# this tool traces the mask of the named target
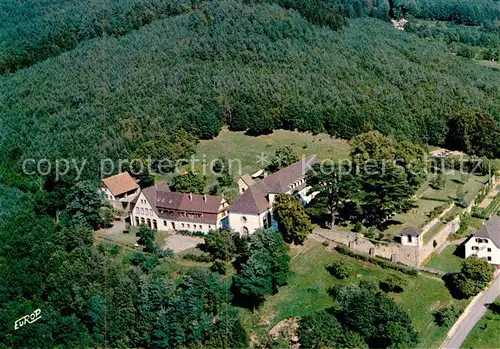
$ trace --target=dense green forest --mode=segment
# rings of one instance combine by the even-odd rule
[[[489,28],[498,28],[500,16],[500,2],[496,0],[476,0],[472,1],[466,0],[393,0],[396,15],[405,16],[410,15],[418,18],[445,21],[452,21],[458,24],[473,26],[483,25]]]
[[[0,36],[2,44],[0,48],[0,74],[15,71],[74,48],[80,42],[105,35],[120,36],[151,22],[155,20],[183,13],[190,10],[192,1],[186,0],[132,0],[108,1],[42,0],[15,1],[1,0],[0,5]]]
[[[200,138],[215,137],[224,123],[234,130],[247,130],[252,133],[268,132],[276,128],[297,129],[301,131],[326,132],[337,137],[350,138],[370,128],[389,134],[435,145],[445,145],[449,131],[449,123],[457,113],[475,111],[495,120],[500,118],[498,106],[500,72],[453,55],[444,43],[436,41],[420,40],[417,36],[396,30],[386,22],[371,18],[351,19],[347,27],[338,31],[312,24],[295,11],[268,4],[247,6],[236,1],[199,3],[197,10],[163,20],[159,20],[119,38],[112,37],[87,41],[70,52],[9,75],[0,76],[0,144],[15,164],[22,158],[85,158],[90,162],[101,157],[124,158],[155,137],[183,128]]]
[[[0,148],[0,339],[0,347],[176,347],[248,348],[249,338],[240,322],[238,307],[254,308],[288,282],[290,255],[280,232],[260,231],[247,241],[223,232],[206,240],[205,248],[214,262],[214,271],[176,270],[171,253],[157,249],[152,231],[139,231],[143,251],[127,251],[108,243],[94,244],[92,228],[102,225],[101,204],[97,188],[100,158],[186,157],[194,152],[197,138],[214,138],[223,126],[259,135],[280,128],[326,133],[348,139],[370,130],[392,135],[410,150],[418,143],[445,145],[492,157],[499,155],[498,135],[500,70],[478,64],[469,58],[498,59],[485,53],[498,47],[498,1],[488,0],[467,3],[459,0],[409,1],[312,0],[249,0],[189,1],[129,0],[93,2],[66,0],[14,1],[0,0]],[[381,339],[369,333],[359,333],[346,314],[355,309],[346,290],[343,305],[336,315],[339,324],[331,342],[353,340],[357,346],[414,346],[418,338],[407,314],[378,294],[361,289],[356,290],[369,305],[384,304],[383,317],[370,313],[388,326],[396,315],[406,332],[397,331]],[[52,172],[45,178],[23,176],[20,165],[26,158],[45,159],[71,158],[86,164],[82,179],[92,180],[76,182],[74,172],[59,180]],[[12,322],[38,308],[44,309],[41,322],[15,331]],[[390,15],[419,18],[420,23],[403,32],[394,29],[388,21]],[[454,43],[478,48],[475,56],[458,55]],[[311,322],[332,318],[321,313],[301,324],[306,333]],[[222,276],[233,258],[235,278]],[[421,20],[454,22],[436,25]],[[373,205],[377,198],[367,197],[362,200]],[[342,327],[349,329],[349,336],[341,336]],[[227,240],[234,248],[228,257]]]

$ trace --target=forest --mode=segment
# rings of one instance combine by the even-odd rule
[[[240,322],[238,307],[254,308],[288,282],[290,258],[282,233],[264,229],[246,241],[222,231],[207,238],[204,248],[215,262],[212,270],[188,270],[179,275],[169,270],[172,254],[153,244],[154,231],[140,230],[141,252],[124,251],[117,246],[93,241],[93,229],[102,225],[101,200],[98,196],[99,160],[156,157],[180,158],[193,154],[197,140],[214,138],[224,126],[256,136],[279,128],[331,135],[356,141],[356,135],[389,136],[400,144],[447,146],[481,156],[499,157],[499,69],[478,64],[474,59],[498,59],[484,54],[498,44],[498,1],[483,0],[472,3],[459,0],[419,1],[371,1],[369,6],[358,0],[299,1],[277,0],[229,0],[201,1],[119,0],[100,3],[68,0],[0,1],[0,6],[0,149],[0,303],[0,347],[166,347],[248,348],[249,337]],[[371,285],[352,285],[336,291],[340,307],[332,314],[321,311],[301,321],[302,343],[364,347],[412,347],[418,344],[418,335],[405,311]],[[23,159],[85,159],[87,166],[79,182],[72,173],[59,181],[52,172],[44,178],[22,174]],[[27,326],[16,332],[11,325],[22,314],[26,314],[43,307],[43,318],[37,327]],[[392,212],[376,212],[375,197],[358,198],[372,224],[382,223]],[[391,15],[413,17],[431,27],[414,27],[404,32],[393,29],[389,21]],[[309,334],[311,325],[335,323],[335,331],[323,341]],[[383,321],[385,327],[361,329],[349,318],[355,311],[358,323]],[[459,55],[451,42],[476,47],[476,55]],[[409,192],[405,188],[391,195],[404,204]],[[437,31],[425,21],[446,21]],[[232,264],[234,278],[225,276],[225,268]],[[356,312],[357,307],[374,309],[371,313]],[[400,329],[386,336],[389,324]],[[330,210],[332,222],[341,213]],[[412,186],[411,178],[406,176],[405,186]],[[225,242],[232,239],[230,255]],[[362,186],[373,179],[361,178]]]
[[[0,77],[0,144],[16,167],[23,158],[86,158],[89,163],[103,157],[124,158],[154,139],[182,128],[201,139],[216,136],[224,124],[235,130],[245,130],[251,134],[270,132],[277,128],[329,133],[333,136],[349,139],[369,128],[425,144],[446,145],[450,134],[450,126],[457,114],[478,113],[498,124],[499,70],[479,65],[470,60],[455,56],[443,42],[420,39],[412,34],[397,31],[387,22],[367,17],[350,19],[347,26],[339,30],[313,24],[293,10],[286,10],[274,4],[245,5],[237,1],[199,2],[197,9],[184,14],[157,21],[121,37],[109,37],[84,42],[71,51],[17,72]],[[478,149],[478,155],[497,153],[499,148]],[[490,132],[497,133],[496,126]]]

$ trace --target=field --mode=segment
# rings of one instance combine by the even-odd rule
[[[464,197],[466,202],[470,203],[487,181],[487,176],[477,176],[465,174],[457,171],[455,171],[445,176],[446,182],[443,188],[439,190],[434,189],[429,186],[432,177],[430,177],[416,193],[416,207],[412,208],[409,212],[402,214],[398,214],[393,218],[394,224],[390,225],[384,232],[386,239],[391,240],[393,236],[397,235],[404,227],[409,226],[421,227],[430,220],[428,214],[435,208],[446,203],[438,200],[454,199],[457,195],[457,191],[461,188],[464,193]],[[428,240],[432,237],[432,233],[436,233],[439,231],[429,231],[426,235]],[[457,214],[459,210],[453,207],[452,211]],[[465,184],[460,184],[461,180]]]
[[[440,254],[433,256],[425,266],[427,267],[445,272],[457,272],[461,269],[461,264],[464,259],[463,253],[460,247],[455,245],[450,245],[443,250]]]
[[[200,160],[200,164],[207,164],[205,171],[208,183],[215,184],[215,176],[208,170],[211,162],[215,159],[224,156],[231,161],[233,171],[236,179],[239,175],[247,173],[251,174],[264,167],[272,158],[276,150],[285,146],[291,146],[299,157],[316,154],[320,159],[343,159],[349,156],[350,147],[346,141],[330,137],[329,135],[323,134],[314,135],[309,133],[281,130],[275,130],[272,134],[257,136],[251,136],[247,135],[243,132],[235,132],[223,129],[217,137],[211,140],[204,140],[200,141],[195,158]],[[203,171],[202,165],[199,165],[201,170]],[[259,161],[262,159],[266,161]]]
[[[466,349],[471,348],[498,348],[500,345],[500,312],[491,310],[488,310],[481,320],[480,320],[469,334],[465,341],[462,345],[462,348]]]
[[[243,311],[244,325],[249,331],[252,337],[262,339],[270,329],[280,321],[286,318],[296,316],[302,316],[333,305],[333,300],[328,294],[328,289],[337,284],[356,283],[364,279],[380,281],[392,273],[397,274],[408,280],[408,285],[403,293],[393,295],[396,301],[409,312],[421,337],[419,347],[426,348],[437,347],[447,330],[434,325],[432,311],[454,301],[443,283],[440,279],[424,276],[413,277],[393,271],[389,271],[376,266],[343,256],[335,252],[327,251],[320,243],[309,239],[304,246],[292,249],[292,261],[291,268],[294,274],[289,280],[288,285],[281,288],[277,294],[269,297],[263,305],[253,313],[249,311]],[[346,280],[337,280],[326,271],[325,267],[333,261],[341,258],[347,263],[351,264],[356,271],[356,275]]]

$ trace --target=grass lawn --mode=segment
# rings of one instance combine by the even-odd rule
[[[232,168],[236,178],[240,175],[246,173],[253,173],[264,167],[263,164],[258,162],[259,158],[263,153],[269,161],[274,156],[274,152],[281,147],[288,145],[292,147],[299,157],[316,154],[320,159],[343,159],[349,157],[350,147],[346,141],[333,138],[325,134],[314,135],[309,133],[281,130],[275,130],[272,134],[257,136],[249,136],[242,132],[236,132],[223,129],[217,137],[211,140],[200,140],[195,158],[200,160],[198,166],[200,170],[203,170],[201,163],[204,162],[208,165],[206,169],[207,181],[210,185],[215,183],[215,177],[208,169],[211,161],[224,155],[228,160],[232,160]]]
[[[486,313],[469,334],[468,336],[462,345],[462,348],[466,349],[471,348],[500,348],[500,313],[495,314],[492,310],[488,310]]]
[[[102,237],[122,245],[132,248],[136,249],[135,244],[139,238],[135,236],[138,229],[135,227],[130,227],[129,233],[118,232],[118,233],[111,234],[97,233],[98,237]],[[163,247],[165,243],[164,241],[166,237],[172,234],[172,232],[157,231],[155,238],[155,243]],[[139,250],[142,248],[137,249]]]
[[[390,271],[371,264],[358,261],[327,250],[317,242],[309,239],[304,246],[292,249],[292,261],[291,268],[294,274],[290,277],[288,285],[282,287],[276,295],[269,296],[264,304],[253,313],[247,310],[242,310],[244,318],[243,323],[250,335],[259,338],[264,338],[268,330],[272,328],[276,323],[288,317],[307,315],[316,311],[333,305],[333,300],[328,294],[328,289],[337,284],[358,283],[361,279],[366,279],[379,281],[384,279],[390,274],[397,274],[408,280],[408,285],[403,293],[397,294],[392,294],[397,302],[408,311],[421,338],[419,347],[426,348],[437,347],[446,333],[446,328],[439,328],[433,321],[432,311],[454,301],[443,283],[440,279],[424,276],[413,277],[394,271]],[[345,280],[337,280],[327,272],[325,267],[335,260],[341,259],[352,265],[356,272],[355,276]]]
[[[438,190],[429,187],[423,194],[424,197],[439,198],[455,198],[457,195],[457,188],[463,188],[465,195],[465,199],[467,202],[471,202],[478,192],[484,185],[487,182],[488,176],[475,176],[470,174],[462,173],[458,171],[453,171],[453,173],[445,175],[446,181],[444,187]],[[460,182],[462,181],[466,182],[463,184]]]
[[[450,245],[443,250],[440,254],[433,256],[425,266],[427,267],[445,272],[456,272],[460,271],[462,260],[463,262],[464,258],[455,254],[460,251],[460,247],[455,245]]]
[[[408,226],[420,227],[427,221],[429,220],[428,215],[433,209],[443,204],[443,202],[432,200],[418,199],[415,204],[416,206],[406,213],[402,214],[398,214],[394,216],[392,220],[394,223],[389,226],[384,232],[384,240],[391,240],[395,236],[403,229]]]
[[[462,187],[465,192],[465,200],[470,203],[487,181],[487,176],[479,176],[467,175],[457,171],[446,176],[446,183],[443,189],[437,190],[433,189],[429,186],[432,176],[417,190],[415,197],[417,198],[415,203],[416,207],[411,209],[408,213],[398,214],[393,218],[395,224],[391,224],[384,232],[385,236],[384,240],[390,240],[400,232],[404,228],[408,226],[420,227],[429,221],[428,214],[435,208],[446,203],[441,201],[425,199],[428,198],[436,198],[440,199],[455,198],[457,193],[457,188]],[[450,212],[443,217],[443,219],[451,215],[455,216],[461,212],[461,208],[454,207]],[[439,230],[432,230],[423,236],[430,240],[432,233],[437,233]],[[457,183],[461,180],[465,180],[465,184]]]

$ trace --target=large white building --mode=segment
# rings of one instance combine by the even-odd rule
[[[206,233],[212,230],[223,228],[225,224],[224,221],[227,216],[227,210],[228,204],[222,197],[205,195],[188,194],[173,192],[166,186],[160,186],[156,185],[151,187],[143,189],[134,204],[130,219],[133,226],[146,225],[153,229],[166,231],[171,230],[184,231],[194,231]]]
[[[495,215],[490,218],[465,244],[465,257],[474,256],[486,259],[490,263],[496,265],[500,265],[500,217]]]
[[[319,159],[315,156],[310,156],[276,172],[265,177],[259,181],[254,181],[249,175],[243,175],[238,181],[239,191],[241,195],[229,209],[229,224],[230,228],[243,235],[247,235],[253,233],[256,229],[263,228],[267,228],[273,225],[272,218],[272,208],[275,196],[278,194],[289,194],[295,196],[305,203],[310,201],[313,195],[308,193],[310,188],[306,184],[305,178],[306,174],[314,164],[319,163]]]

